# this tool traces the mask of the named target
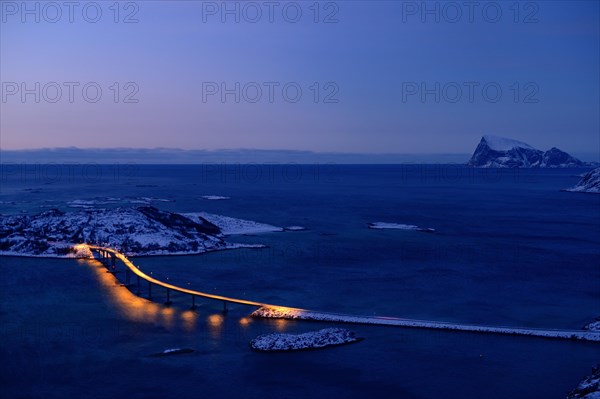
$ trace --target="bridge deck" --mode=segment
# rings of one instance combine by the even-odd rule
[[[150,283],[175,291],[195,296],[203,297],[227,302],[259,307],[268,306],[276,306],[264,303],[217,295],[202,292],[184,288],[160,281],[144,273],[136,266],[124,255],[117,251],[109,248],[89,245],[90,250],[103,251],[110,253],[123,262],[124,265],[136,275]]]
[[[252,314],[257,317],[309,320],[361,324],[369,324],[433,329],[515,335],[562,339],[570,339],[586,341],[600,342],[600,331],[572,330],[506,327],[474,325],[390,317],[362,316],[357,316],[326,312],[320,312],[269,304],[241,299],[211,294],[184,288],[160,281],[144,273],[124,255],[113,249],[99,246],[87,245],[90,249],[100,253],[105,252],[113,255],[122,261],[124,265],[136,275],[152,284],[185,294],[227,302],[259,307],[259,309]]]

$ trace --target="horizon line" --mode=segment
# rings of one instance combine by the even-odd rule
[[[234,148],[200,149],[202,148],[187,149],[178,147],[85,147],[70,146],[66,147],[46,147],[28,148],[8,149],[0,148],[0,152],[24,152],[47,151],[162,151],[185,152],[231,152],[242,151],[265,152],[282,152],[306,154],[361,155],[373,156],[384,155],[458,155],[472,154],[470,152],[361,152],[339,151],[325,151],[281,148],[275,149],[251,148],[244,147]]]

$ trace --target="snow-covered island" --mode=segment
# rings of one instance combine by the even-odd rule
[[[568,394],[567,399],[600,399],[600,364],[592,368],[592,375],[587,377],[572,391]]]
[[[408,230],[412,230],[424,232],[435,232],[435,229],[431,228],[423,228],[415,225],[395,223],[383,222],[373,222],[367,224],[369,229],[385,229]]]
[[[508,138],[490,135],[484,135],[479,143],[467,165],[482,168],[558,168],[579,167],[586,166],[583,162],[562,151],[555,147],[545,152],[535,148],[526,143]]]
[[[167,349],[161,352],[155,353],[148,356],[153,357],[160,357],[176,355],[183,354],[193,353],[194,351],[193,349],[187,348],[174,348],[172,349]]]
[[[206,196],[202,196],[201,199],[206,200],[228,200],[232,198],[227,196],[213,195],[204,195]]]
[[[317,349],[347,344],[361,341],[363,339],[356,336],[354,332],[345,329],[337,328],[328,328],[317,331],[300,334],[288,334],[276,333],[261,335],[249,342],[252,349],[260,351],[291,351]]]
[[[131,256],[152,255],[197,254],[209,251],[243,247],[256,247],[258,244],[235,244],[224,241],[224,235],[263,232],[282,231],[282,228],[261,223],[222,216],[202,213],[181,214],[160,210],[150,205],[136,208],[123,207],[100,209],[85,209],[69,212],[53,209],[34,215],[20,215],[0,216],[0,255],[55,257],[80,257],[86,255],[79,252],[75,245],[81,243],[97,243],[118,249]]]
[[[600,194],[600,167],[599,167],[583,175],[581,179],[574,188],[564,190],[567,191],[572,192],[595,193]]]
[[[302,226],[298,226],[294,225],[292,226],[288,226],[284,227],[284,230],[287,231],[302,231],[306,230],[306,228]]]

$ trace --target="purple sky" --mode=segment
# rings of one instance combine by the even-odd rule
[[[120,3],[118,16],[112,2],[100,2],[101,17],[94,23],[96,9],[79,2],[70,20],[69,9],[62,5],[61,15],[44,1],[27,3],[32,13],[26,13],[21,2],[1,2],[0,67],[2,86],[0,147],[4,150],[49,147],[163,147],[189,149],[280,149],[364,153],[471,153],[484,133],[512,137],[544,150],[554,146],[573,153],[600,153],[599,120],[599,2],[523,2],[515,9],[512,2],[482,2],[472,13],[458,1],[453,8],[442,2],[427,2],[430,12],[423,13],[421,2],[322,2],[316,11],[312,2],[280,2],[271,15],[261,1],[249,6],[242,2],[148,1]],[[97,87],[102,90],[102,98],[93,103]],[[230,92],[221,98],[223,83]],[[73,89],[73,101],[69,102],[69,84]],[[138,22],[123,23],[127,17]]]

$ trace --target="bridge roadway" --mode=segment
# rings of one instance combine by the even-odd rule
[[[356,316],[336,313],[311,311],[299,308],[293,308],[253,301],[211,294],[184,288],[158,280],[144,273],[123,254],[111,248],[93,245],[85,244],[90,250],[100,253],[103,257],[112,256],[120,260],[132,272],[139,278],[146,280],[150,283],[167,289],[167,302],[169,302],[169,290],[191,295],[194,300],[196,296],[222,301],[226,311],[226,303],[233,303],[251,306],[260,307],[252,315],[256,317],[308,320],[317,321],[396,326],[414,328],[441,329],[445,330],[528,336],[533,336],[545,338],[566,339],[585,341],[600,342],[600,331],[547,329],[533,328],[505,327],[464,324],[411,319],[377,316]]]
[[[110,248],[91,245],[87,245],[90,249],[99,252],[103,251],[113,255],[122,262],[130,270],[137,276],[149,282],[150,283],[170,290],[187,294],[194,296],[203,297],[221,301],[259,307],[266,307],[277,306],[275,305],[271,305],[259,302],[251,301],[229,297],[211,294],[184,288],[160,281],[144,273],[136,266],[123,254],[115,250]]]

